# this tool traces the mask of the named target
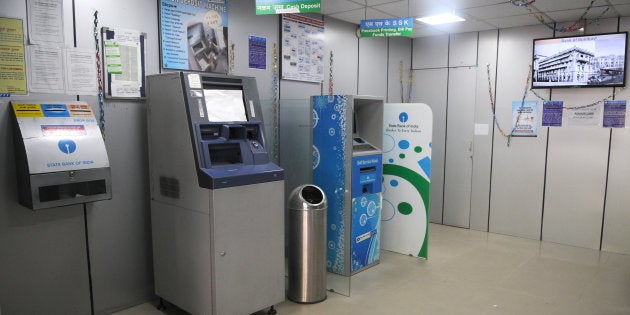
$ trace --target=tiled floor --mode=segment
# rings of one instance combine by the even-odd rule
[[[286,301],[276,306],[279,314],[511,314],[630,314],[630,256],[610,253],[544,242],[432,224],[429,229],[429,260],[422,260],[386,251],[382,252],[380,264],[352,277],[350,298],[330,292],[326,301],[317,304],[301,305]],[[116,314],[119,315],[145,315],[182,314],[182,312],[171,308],[163,312],[156,310],[152,303],[147,303]]]

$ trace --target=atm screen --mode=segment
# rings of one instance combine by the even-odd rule
[[[242,90],[205,89],[204,92],[205,103],[209,122],[216,122],[247,121]]]

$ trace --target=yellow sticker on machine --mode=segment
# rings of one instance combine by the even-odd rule
[[[28,103],[22,103],[24,104],[17,103],[13,103],[13,109],[15,114],[17,118],[28,117],[44,117],[44,113],[43,112],[40,104]]]

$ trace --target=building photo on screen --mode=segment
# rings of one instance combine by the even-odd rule
[[[627,32],[558,38],[537,39],[533,40],[533,59],[532,88],[573,87],[625,86],[625,70],[627,43]]]

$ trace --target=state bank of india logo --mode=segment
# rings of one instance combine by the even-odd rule
[[[407,122],[409,118],[407,113],[405,112],[401,112],[399,115],[399,121],[403,123]]]

